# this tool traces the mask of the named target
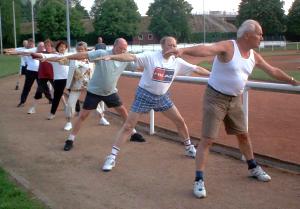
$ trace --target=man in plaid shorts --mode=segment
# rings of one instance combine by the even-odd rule
[[[169,97],[168,89],[177,75],[185,75],[194,72],[204,75],[208,75],[211,73],[203,68],[188,63],[180,58],[176,58],[175,56],[166,56],[162,55],[168,50],[177,47],[177,42],[175,38],[171,37],[165,37],[160,40],[162,51],[140,53],[136,55],[130,54],[109,55],[101,58],[107,60],[130,61],[134,61],[138,67],[143,67],[144,71],[136,91],[135,99],[132,105],[129,115],[121,129],[118,133],[110,154],[107,156],[102,169],[104,171],[110,171],[115,165],[117,155],[120,150],[121,145],[129,136],[136,124],[140,116],[144,113],[148,113],[151,109],[161,112],[169,119],[175,123],[179,134],[183,137],[183,141],[185,146],[185,154],[190,157],[195,157],[196,153],[196,149],[191,143],[188,130],[184,120],[178,110]]]

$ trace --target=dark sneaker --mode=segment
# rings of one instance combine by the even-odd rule
[[[71,140],[66,140],[65,143],[64,147],[64,151],[70,151],[73,147],[73,141]]]
[[[17,106],[18,107],[24,107],[24,103],[20,102]]]
[[[137,142],[145,142],[146,141],[144,137],[140,134],[139,133],[135,133],[131,135],[130,141]]]

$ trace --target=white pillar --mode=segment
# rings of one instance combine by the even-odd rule
[[[155,127],[155,120],[154,122],[155,118],[154,111],[155,110],[151,109],[150,114],[150,133],[148,134],[153,135],[155,134],[154,125]]]

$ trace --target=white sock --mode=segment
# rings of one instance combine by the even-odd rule
[[[75,139],[75,135],[71,134],[68,136],[68,140],[74,141]]]
[[[116,158],[116,157],[118,154],[120,150],[121,149],[115,146],[113,146],[111,151],[111,155],[115,160]]]
[[[132,135],[136,133],[137,133],[136,129],[134,128],[132,131]]]
[[[186,150],[187,149],[191,146],[191,140],[189,138],[183,141],[183,142],[185,146]]]

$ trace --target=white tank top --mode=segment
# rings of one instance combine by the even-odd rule
[[[218,91],[225,94],[235,96],[242,94],[247,81],[249,76],[254,68],[255,62],[254,53],[252,49],[250,51],[250,55],[247,59],[242,57],[238,47],[235,40],[232,40],[234,47],[234,53],[232,59],[226,63],[220,62],[217,56],[215,57],[213,62],[212,71],[208,81],[208,84]]]

